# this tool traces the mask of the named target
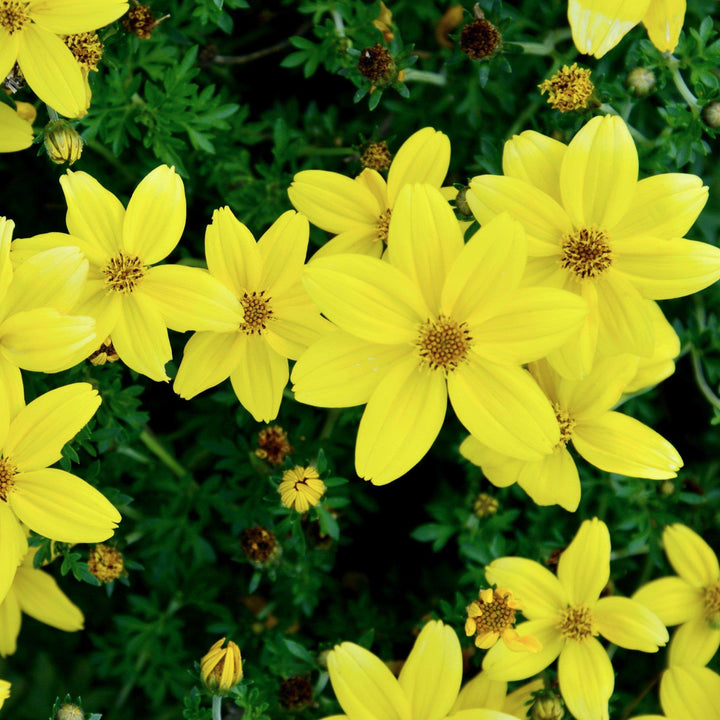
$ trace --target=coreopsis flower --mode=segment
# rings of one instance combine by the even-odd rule
[[[411,135],[398,150],[389,168],[387,181],[376,171],[366,168],[355,180],[331,171],[308,170],[297,173],[287,193],[295,208],[306,216],[310,223],[337,235],[315,253],[314,258],[341,253],[357,253],[380,257],[386,249],[391,215],[401,189],[411,183],[427,183],[440,188],[448,170],[450,159],[450,141],[446,135],[428,126]]]
[[[0,710],[4,703],[10,696],[11,684],[7,681],[0,679]]]
[[[643,586],[633,595],[634,599],[650,609],[668,626],[680,625],[673,637],[670,654],[677,659],[690,654],[695,664],[704,665],[714,656],[720,646],[720,568],[716,554],[708,544],[691,529],[681,524],[676,524],[665,527],[662,538],[667,558],[678,575],[665,577],[651,581]]]
[[[616,356],[596,363],[594,370],[581,381],[565,380],[543,360],[530,365],[529,370],[552,404],[561,437],[551,453],[538,460],[528,461],[509,458],[470,435],[459,447],[464,457],[482,468],[487,478],[499,488],[517,482],[538,505],[559,504],[571,513],[577,509],[581,493],[580,481],[575,463],[567,447],[569,442],[585,460],[604,471],[628,476],[660,480],[674,478],[683,463],[676,449],[655,431],[631,417],[612,410],[624,393],[628,383],[636,374],[636,365],[629,356]]]
[[[33,560],[38,548],[31,548],[24,557],[22,564],[17,570],[11,588],[0,605],[0,656],[6,656],[15,653],[17,646],[17,638],[21,630],[22,614],[26,614],[43,623],[67,632],[73,632],[81,630],[84,624],[84,617],[80,610],[61,590],[52,576],[45,571],[34,568]]]
[[[653,45],[662,52],[673,52],[677,44],[684,20],[687,0],[604,0],[600,3],[593,0],[568,0],[568,18],[576,48],[581,52],[599,58],[615,47],[630,30],[642,21]]]
[[[4,397],[0,401],[0,550],[0,600],[4,597],[27,546],[20,522],[41,535],[58,541],[72,543],[104,541],[110,537],[121,518],[114,506],[97,490],[75,475],[49,466],[60,460],[63,446],[85,426],[100,405],[100,397],[89,383],[75,383],[52,390],[38,397],[14,415],[10,413]]]
[[[668,641],[667,630],[657,616],[635,600],[617,596],[599,597],[610,576],[610,537],[607,525],[595,518],[583,522],[576,536],[560,557],[556,576],[539,563],[520,557],[504,557],[493,561],[486,569],[486,579],[490,582],[512,587],[523,604],[523,613],[529,620],[517,627],[517,633],[536,636],[544,646],[538,653],[515,653],[499,643],[490,649],[483,660],[483,669],[491,678],[508,681],[524,679],[540,672],[558,657],[558,674],[560,690],[571,713],[579,720],[608,719],[608,702],[614,689],[614,675],[609,656],[595,637],[599,634],[620,647],[654,653]]]
[[[234,332],[242,322],[242,308],[230,290],[204,270],[180,265],[155,265],[172,251],[179,241],[185,224],[186,210],[183,182],[171,167],[163,165],[150,172],[133,192],[126,210],[115,196],[87,173],[70,171],[59,179],[68,204],[67,225],[70,234],[50,233],[33,239],[34,247],[78,246],[88,259],[90,267],[86,286],[75,311],[95,318],[98,339],[111,337],[114,348],[122,361],[132,369],[157,381],[169,380],[164,366],[172,357],[167,328],[179,331],[200,330],[219,332]]]
[[[82,117],[88,108],[84,82],[80,69],[72,54],[60,36],[93,31],[117,19],[127,11],[128,3],[123,0],[75,0],[71,3],[42,0],[0,0],[0,78],[4,78],[17,62],[27,83],[40,99],[52,107],[59,113],[68,117]]]
[[[483,227],[465,245],[455,216],[437,188],[427,185],[405,187],[395,206],[387,261],[356,254],[324,257],[307,264],[305,285],[326,316],[340,327],[311,346],[297,363],[291,375],[297,400],[322,407],[347,407],[367,403],[359,429],[355,457],[357,474],[377,484],[389,483],[411,469],[428,451],[442,427],[449,397],[458,417],[465,427],[502,453],[538,460],[559,441],[559,430],[550,404],[521,364],[545,355],[551,348],[563,342],[582,323],[587,310],[579,297],[548,288],[518,289],[525,263],[526,241],[522,226],[505,215]]]
[[[347,720],[361,720],[371,717],[377,720],[396,720],[401,717],[416,720],[440,720],[450,716],[462,681],[462,656],[460,644],[454,630],[435,619],[427,623],[420,632],[397,680],[385,663],[371,652],[351,642],[342,642],[329,653],[327,661],[331,684]],[[463,720],[516,720],[511,716],[495,710],[474,708],[464,709],[457,717]]]
[[[529,130],[505,143],[502,176],[485,175],[472,179],[466,199],[481,225],[505,211],[524,224],[528,237],[528,259],[525,284],[565,288],[587,299],[590,311],[580,332],[548,357],[552,365],[565,376],[581,377],[590,370],[599,346],[605,355],[627,353],[650,357],[654,349],[653,318],[645,298],[658,300],[683,296],[707,287],[720,277],[720,248],[682,238],[695,221],[707,199],[707,189],[697,176],[674,173],[655,176],[638,181],[638,155],[625,121],[616,116],[594,117],[578,132],[568,146]]]
[[[547,101],[553,108],[563,112],[571,112],[586,108],[594,92],[594,86],[590,78],[591,73],[589,69],[579,67],[576,62],[571,66],[564,65],[550,78],[545,80],[538,86],[542,94],[548,93]]]
[[[306,467],[297,466],[284,472],[278,490],[283,505],[300,513],[308,512],[310,506],[317,506],[325,493],[326,487],[315,468],[310,466]]]
[[[10,107],[4,103],[0,103],[0,153],[13,152],[25,149],[32,145],[33,139],[33,132],[31,124]]]
[[[215,211],[206,232],[205,245],[210,276],[230,296],[240,320],[232,326],[196,333],[187,343],[173,389],[186,400],[230,377],[237,398],[257,421],[269,422],[277,416],[289,374],[288,358],[297,359],[305,348],[330,328],[304,289],[301,280],[307,249],[309,228],[307,219],[291,210],[281,215],[256,243],[252,234],[227,207]]]
[[[243,676],[242,660],[240,650],[236,643],[229,640],[224,648],[223,646],[227,638],[223,637],[211,646],[210,650],[202,657],[200,672],[202,681],[209,690],[214,694],[222,695],[226,694],[239,683]]]
[[[543,680],[537,679],[527,683],[511,693],[507,693],[507,682],[494,680],[482,671],[463,686],[449,714],[450,717],[464,710],[481,709],[500,711],[513,717],[525,720],[528,716],[529,702],[532,698],[533,694],[544,687]]]

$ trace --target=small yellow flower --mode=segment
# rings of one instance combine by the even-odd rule
[[[4,103],[0,103],[0,153],[13,152],[22,150],[31,146],[33,141],[33,131],[30,123],[17,112]]]
[[[201,678],[206,687],[214,694],[222,695],[227,693],[240,682],[243,676],[242,658],[239,647],[232,641],[228,641],[227,646],[223,648],[226,638],[223,637],[213,644],[201,661],[201,666],[200,670]]]
[[[88,558],[88,568],[90,573],[94,576],[102,583],[106,583],[111,582],[118,578],[125,573],[124,566],[124,560],[122,552],[115,547],[104,544],[98,544],[90,550]]]
[[[522,609],[522,604],[513,597],[513,592],[507,588],[487,589],[479,590],[479,599],[473,601],[466,609],[467,615],[465,630],[467,637],[476,634],[474,644],[481,649],[487,649],[493,646],[500,638],[512,651],[522,651],[537,652],[543,649],[541,643],[535,638],[529,635],[521,637],[514,628],[517,609]]]
[[[594,90],[594,86],[590,78],[591,73],[589,69],[578,67],[576,62],[571,66],[565,65],[550,78],[545,80],[538,86],[543,94],[548,93],[547,103],[562,113],[586,108]]]
[[[310,506],[317,506],[325,492],[326,488],[316,469],[311,466],[307,467],[298,466],[284,472],[278,490],[283,505],[300,513],[306,512]]]

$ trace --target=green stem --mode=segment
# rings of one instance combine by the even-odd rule
[[[516,41],[511,44],[522,48],[524,54],[531,55],[550,56],[554,51],[554,46],[549,46],[545,43],[525,42],[518,42]]]
[[[403,82],[420,82],[440,86],[445,86],[447,82],[447,78],[444,74],[428,71],[417,70],[413,68],[405,68]]]
[[[212,702],[212,720],[222,720],[222,697],[218,695],[214,695]]]
[[[325,422],[319,434],[319,439],[322,440],[330,437],[342,410],[335,408],[328,410]]]
[[[696,349],[692,346],[691,354],[693,370],[696,382],[700,390],[711,405],[720,411],[720,399],[711,388],[704,374],[700,357]]]
[[[697,114],[698,108],[698,104],[697,99],[688,87],[680,73],[679,66],[679,60],[671,54],[666,54],[669,68],[671,72],[673,81],[678,91],[693,112]]]
[[[46,110],[47,108],[48,115],[51,121],[55,121],[59,120],[59,115],[55,109],[48,105],[46,105]]]
[[[189,474],[187,470],[165,449],[150,431],[147,427],[140,435],[140,440],[156,457],[178,477],[183,477]]]

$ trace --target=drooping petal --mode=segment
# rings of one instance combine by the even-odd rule
[[[720,580],[720,569],[717,556],[707,542],[690,528],[678,523],[665,527],[662,536],[664,548],[670,563],[679,576],[695,587],[708,587]]]
[[[543,462],[543,460],[533,461],[518,460],[497,452],[482,443],[470,434],[461,444],[459,448],[461,455],[477,466],[481,467],[486,478],[497,487],[506,487],[516,482],[526,465]]]
[[[660,683],[660,700],[665,715],[669,718],[688,718],[688,720],[720,720],[720,706],[716,700],[720,695],[720,676],[708,668],[691,665],[683,666],[670,666],[665,672]]]
[[[5,502],[0,502],[0,603],[1,605],[11,587],[18,568],[27,552],[28,547],[25,533],[12,511]]]
[[[536,504],[544,506],[558,504],[569,512],[574,512],[578,507],[581,495],[581,485],[576,465],[571,455],[564,447],[556,450],[535,463],[529,462],[525,463],[517,478],[517,482]]]
[[[651,0],[636,0],[629,2],[622,0],[568,0],[568,18],[576,48],[582,53],[600,58],[619,43],[626,33],[641,21],[646,12]]]
[[[711,627],[706,618],[701,614],[696,616],[676,629],[668,650],[668,665],[691,665],[702,666],[708,664],[715,654],[720,646],[720,629]]]
[[[307,252],[309,233],[308,221],[304,216],[292,211],[287,211],[277,219],[258,241],[258,249],[262,258],[263,266],[259,287],[272,297],[279,297],[300,281]]]
[[[485,672],[481,671],[464,685],[451,709],[449,714],[453,715],[462,710],[478,708],[485,708],[495,710],[503,710],[508,683],[491,679]]]
[[[79,477],[58,469],[51,468],[19,473],[15,478],[15,486],[8,498],[10,506],[20,520],[37,533],[61,542],[74,543],[94,543],[103,541],[112,536],[121,516],[112,504],[98,491]]]
[[[570,143],[563,160],[560,177],[560,187],[564,206],[576,228],[596,227],[609,231],[622,219],[631,205],[638,178],[638,157],[634,143],[625,123],[620,117],[607,115],[603,117],[595,117],[583,126]]]
[[[83,614],[77,606],[69,600],[59,587],[51,575],[41,570],[26,568],[22,568],[18,570],[15,582],[16,596],[21,609],[25,613],[43,623],[67,632],[71,632],[81,630],[85,624]]]
[[[0,104],[0,126],[2,129],[0,136],[0,153],[14,152],[28,148],[33,143],[33,132],[31,124],[22,118],[10,106],[4,104]],[[0,47],[4,40],[0,34]],[[0,57],[0,62],[2,62],[2,57]]]
[[[570,640],[565,644],[558,661],[558,676],[561,693],[569,709],[578,720],[609,720],[608,704],[614,688],[614,674],[612,665],[606,651],[595,638],[591,637],[579,642]]]
[[[60,460],[62,447],[76,435],[90,420],[101,404],[101,399],[96,390],[88,383],[74,383],[46,392],[27,405],[12,421],[3,448],[4,455],[11,458],[19,470],[23,472],[46,467]]]
[[[20,33],[9,34],[5,27],[0,27],[0,77],[5,78],[11,71],[16,61],[19,47]]]
[[[650,428],[631,417],[615,412],[609,412],[586,423],[579,424],[574,428],[572,442],[577,451],[589,462],[602,470],[627,476],[660,480],[674,478],[678,470],[683,466],[683,462],[676,449],[660,435]]]
[[[17,648],[17,640],[21,627],[22,614],[15,593],[12,589],[3,602],[0,602],[0,656],[4,657],[15,653]]]
[[[165,258],[175,247],[179,241],[185,225],[186,215],[186,202],[183,181],[173,168],[164,165],[160,165],[143,178],[132,194],[125,215],[122,234],[124,248],[129,254],[137,256],[147,265],[151,265]]]
[[[591,605],[596,602],[601,592],[608,582],[610,570],[610,536],[607,526],[596,517],[582,523],[575,537],[568,547],[561,554],[557,569],[558,580],[567,591],[570,605]]]
[[[654,612],[667,627],[687,622],[698,615],[702,615],[704,594],[702,589],[689,583],[680,577],[672,576],[657,579],[646,583],[633,594],[632,598]]]
[[[33,0],[30,8],[32,20],[51,32],[62,35],[92,31],[105,26],[122,16],[128,9],[128,3],[123,0],[69,0]]]
[[[643,22],[652,43],[661,52],[673,53],[678,43],[680,32],[683,26],[686,8],[686,0],[652,0],[643,18]]]
[[[422,629],[399,675],[399,683],[410,703],[413,720],[441,720],[446,717],[458,694],[462,680],[463,664],[460,643],[454,630],[440,621],[429,621]]]
[[[441,373],[418,368],[417,358],[410,356],[398,361],[388,370],[371,395],[359,426],[355,457],[356,471],[359,476],[372,481],[376,485],[386,484],[398,478],[417,464],[431,447],[441,428],[447,408],[447,392],[445,380]]]
[[[651,653],[667,643],[669,638],[665,625],[655,614],[640,603],[632,599],[618,596],[608,596],[600,599],[593,609],[593,617],[602,636],[619,647]]]

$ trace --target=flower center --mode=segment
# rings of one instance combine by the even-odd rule
[[[441,369],[446,372],[450,372],[454,370],[466,359],[469,348],[472,342],[466,323],[457,323],[454,319],[441,315],[435,320],[428,320],[420,326],[417,345],[422,363],[426,364],[431,370]]]
[[[240,300],[244,313],[244,319],[239,329],[249,335],[256,333],[259,334],[266,329],[266,322],[272,317],[273,312],[269,305],[270,298],[264,296],[265,291],[253,292],[249,294],[245,292]]]
[[[715,629],[720,629],[720,580],[713,585],[706,588],[705,592],[704,601],[705,613],[708,624]],[[0,496],[2,486],[0,481]]]
[[[122,293],[132,293],[137,285],[141,282],[145,274],[146,269],[139,257],[127,255],[121,251],[119,254],[111,259],[102,271],[106,278],[105,283],[109,290]]]
[[[562,244],[561,267],[574,273],[579,279],[596,278],[610,267],[612,260],[611,251],[606,233],[596,228],[583,228],[563,237]]]
[[[549,79],[539,85],[542,94],[548,93],[548,103],[561,112],[567,112],[586,108],[594,90],[594,86],[590,78],[590,70],[578,67],[576,62],[571,66],[565,65]]]
[[[90,573],[94,576],[102,583],[106,583],[111,582],[123,575],[124,571],[124,560],[122,552],[118,548],[103,544],[97,544],[94,548],[90,550],[88,558],[88,568]]]
[[[560,439],[554,449],[556,450],[564,448],[571,439],[575,424],[575,420],[570,416],[568,412],[561,408],[560,403],[553,403],[553,407],[560,430]]]
[[[84,69],[89,70],[96,71],[103,54],[104,47],[96,32],[84,32],[69,35],[64,38],[64,43],[70,50],[77,61]]]
[[[13,464],[9,458],[0,457],[0,500],[7,501],[7,498],[14,486],[14,477],[17,473],[17,469]]]
[[[470,635],[476,631],[479,638],[489,633],[501,635],[508,629],[514,626],[516,611],[521,605],[513,599],[513,594],[510,590],[501,588],[494,590],[488,588],[480,591],[479,599],[474,601],[467,607],[466,634]]]
[[[26,24],[30,22],[30,14],[28,4],[25,0],[0,0],[0,27],[4,28],[10,35],[21,30]]]
[[[385,244],[388,243],[390,221],[392,213],[392,209],[386,209],[379,217],[377,225],[377,238]]]
[[[556,626],[560,631],[562,636],[567,639],[581,641],[598,634],[596,629],[595,631],[593,617],[591,609],[585,606],[581,606],[569,607],[561,612],[559,624]]]

